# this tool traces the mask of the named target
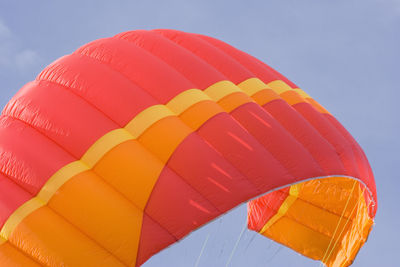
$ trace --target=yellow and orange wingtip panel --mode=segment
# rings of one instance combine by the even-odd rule
[[[329,266],[350,265],[369,234],[377,208],[375,182],[370,166],[361,148],[333,116],[307,94],[275,70],[254,58],[218,40],[206,36],[171,30],[129,31],[86,44],[70,55],[62,57],[45,68],[35,80],[25,85],[10,101],[4,109],[0,118],[0,145],[2,152],[0,159],[0,266],[139,266],[152,256],[210,221],[240,204],[253,199],[248,206],[249,228]]]
[[[249,228],[258,232],[263,235],[291,248],[304,255],[313,259],[321,261],[328,266],[347,266],[352,263],[358,251],[365,242],[373,224],[373,220],[369,215],[365,197],[364,198],[365,188],[359,181],[346,177],[324,177],[295,184],[290,187],[285,199],[279,203],[272,216],[268,218],[261,218],[254,213],[249,212]],[[261,210],[265,207],[263,198],[267,198],[268,194],[249,203],[250,210]]]

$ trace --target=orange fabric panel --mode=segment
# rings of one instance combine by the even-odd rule
[[[233,93],[228,95],[218,101],[218,104],[228,113],[232,111],[238,107],[242,105],[250,102],[254,102],[248,95],[242,92],[235,92]]]
[[[183,141],[183,139],[191,133],[193,130],[183,123],[178,117],[174,116],[170,116],[162,119],[156,122],[143,133],[138,139],[141,143],[164,162],[167,162],[171,155],[179,144]]]
[[[16,248],[8,242],[6,242],[0,245],[0,260],[1,266],[12,267],[40,267],[43,266],[39,264],[32,259],[27,255],[23,254],[20,250]]]
[[[349,207],[353,207],[357,203],[358,199],[358,195],[356,193],[358,189],[358,183],[357,181],[353,193],[350,193],[354,184],[354,180],[350,180],[349,178],[337,177],[332,178],[328,178],[311,180],[301,184],[301,189],[299,192],[299,198],[304,200],[316,206],[336,214],[340,216],[347,201]],[[347,209],[344,213],[344,217],[350,217],[351,210]]]
[[[117,146],[107,153],[97,164],[94,168],[94,171],[115,188],[138,207],[139,209],[144,210],[145,206],[153,188],[164,166],[164,164],[136,140],[129,140]]]
[[[297,199],[292,205],[288,211],[285,216],[295,221],[300,222],[304,225],[315,231],[330,237],[332,237],[337,226],[339,229],[343,229],[348,219],[344,218],[340,219],[340,214],[338,215],[332,213],[317,206],[311,204],[307,202],[300,199]]]
[[[46,206],[45,206],[28,215],[17,227],[12,234],[9,239],[11,243],[17,245],[27,254],[37,259],[44,265],[51,266],[74,266],[79,267],[96,266],[100,267],[119,266],[124,266],[121,262],[99,245]]]
[[[276,92],[271,89],[264,89],[254,94],[252,97],[260,106],[262,106],[267,103],[274,100],[278,99],[282,99],[281,98]]]
[[[328,266],[338,266],[350,265],[353,261],[362,245],[366,242],[370,231],[372,230],[373,223],[373,219],[370,218],[367,206],[364,197],[364,189],[358,187],[356,195],[358,196],[358,200],[354,206],[349,205],[352,210],[352,216],[353,220],[352,223],[347,226],[348,231],[342,231],[339,227],[340,231],[337,235],[340,242],[332,243],[331,247],[326,256],[325,261]]]
[[[196,130],[202,125],[209,119],[214,116],[224,111],[222,108],[213,101],[209,100],[205,100],[197,103],[193,105],[186,110],[182,113],[179,116],[183,122],[193,130]]]
[[[296,199],[279,219],[268,227],[264,226],[262,234],[297,251],[306,256],[317,260],[321,260],[329,266],[346,266],[350,264],[365,241],[373,224],[373,220],[369,216],[364,196],[364,189],[358,181],[344,177],[333,177],[329,178],[311,180],[297,185],[298,191]],[[264,224],[268,225],[268,221]]]
[[[272,239],[277,242],[289,247],[299,252],[304,255],[313,259],[320,259],[324,255],[325,249],[328,245],[330,241],[330,237],[324,235],[316,232],[313,230],[303,225],[292,220],[285,216],[283,216],[274,224],[266,230],[263,234],[265,236]]]
[[[290,187],[289,196],[285,198],[285,189],[272,193],[254,209],[256,215],[249,222],[259,229],[257,217],[261,220],[262,233],[271,231],[272,237],[308,256],[319,258],[333,266],[350,262],[365,240],[372,225],[367,209],[371,208],[372,217],[377,207],[358,200],[361,187],[341,178],[328,179],[319,183],[312,181],[300,185],[294,183],[314,177],[341,175],[357,177],[370,189],[370,197],[376,201],[375,183],[368,162],[354,140],[343,131],[340,124],[320,114],[328,112],[307,94],[274,70],[243,53],[208,37],[167,30],[133,32],[95,41],[56,61],[17,94],[4,110],[0,125],[0,146],[6,156],[0,163],[5,172],[0,188],[0,253],[11,253],[11,258],[17,258],[24,253],[45,265],[100,266],[136,265],[168,245],[242,202],[278,188]],[[6,250],[12,246],[19,250],[20,254]],[[148,226],[142,227],[143,217],[147,218]]]
[[[47,205],[63,217],[68,221],[92,239],[114,255],[127,265],[134,265],[136,261],[136,257],[139,243],[143,213],[126,198],[91,171],[87,171],[76,176],[60,188]],[[142,188],[136,188],[138,192]]]
[[[291,105],[293,105],[299,103],[306,102],[304,98],[302,97],[296,92],[292,90],[288,91],[286,91],[280,94],[280,97],[284,99],[285,101]]]

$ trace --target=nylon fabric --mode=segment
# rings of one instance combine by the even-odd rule
[[[272,68],[251,56],[211,37],[171,30],[142,30],[123,33],[86,44],[73,53],[57,60],[42,71],[35,80],[24,86],[5,107],[0,118],[0,265],[19,266],[140,266],[151,256],[236,206],[251,199],[248,205],[248,227],[313,259],[322,260],[329,266],[349,265],[368,236],[377,207],[375,182],[366,156],[354,139],[332,115],[300,88]],[[345,199],[349,199],[350,210],[345,209],[342,223],[339,219]],[[348,187],[352,181],[357,181],[356,192],[350,192]],[[332,233],[339,228],[337,237]]]

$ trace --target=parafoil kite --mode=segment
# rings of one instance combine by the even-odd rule
[[[241,203],[248,201],[248,225],[250,229],[329,266],[349,266],[369,234],[377,208],[376,190],[372,172],[364,152],[352,137],[330,113],[294,84],[266,64],[220,41],[206,36],[170,30],[127,32],[92,42],[59,59],[44,69],[35,80],[25,85],[5,107],[0,118],[0,266],[140,266],[151,256]]]

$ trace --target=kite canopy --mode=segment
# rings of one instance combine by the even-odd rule
[[[248,200],[248,227],[307,256],[331,266],[345,266],[350,264],[370,233],[377,206],[374,178],[366,157],[357,143],[336,119],[301,89],[264,63],[220,41],[206,36],[169,30],[127,32],[89,43],[72,54],[60,58],[41,72],[36,79],[23,87],[5,107],[0,118],[0,266],[140,266],[150,257],[211,220]]]

